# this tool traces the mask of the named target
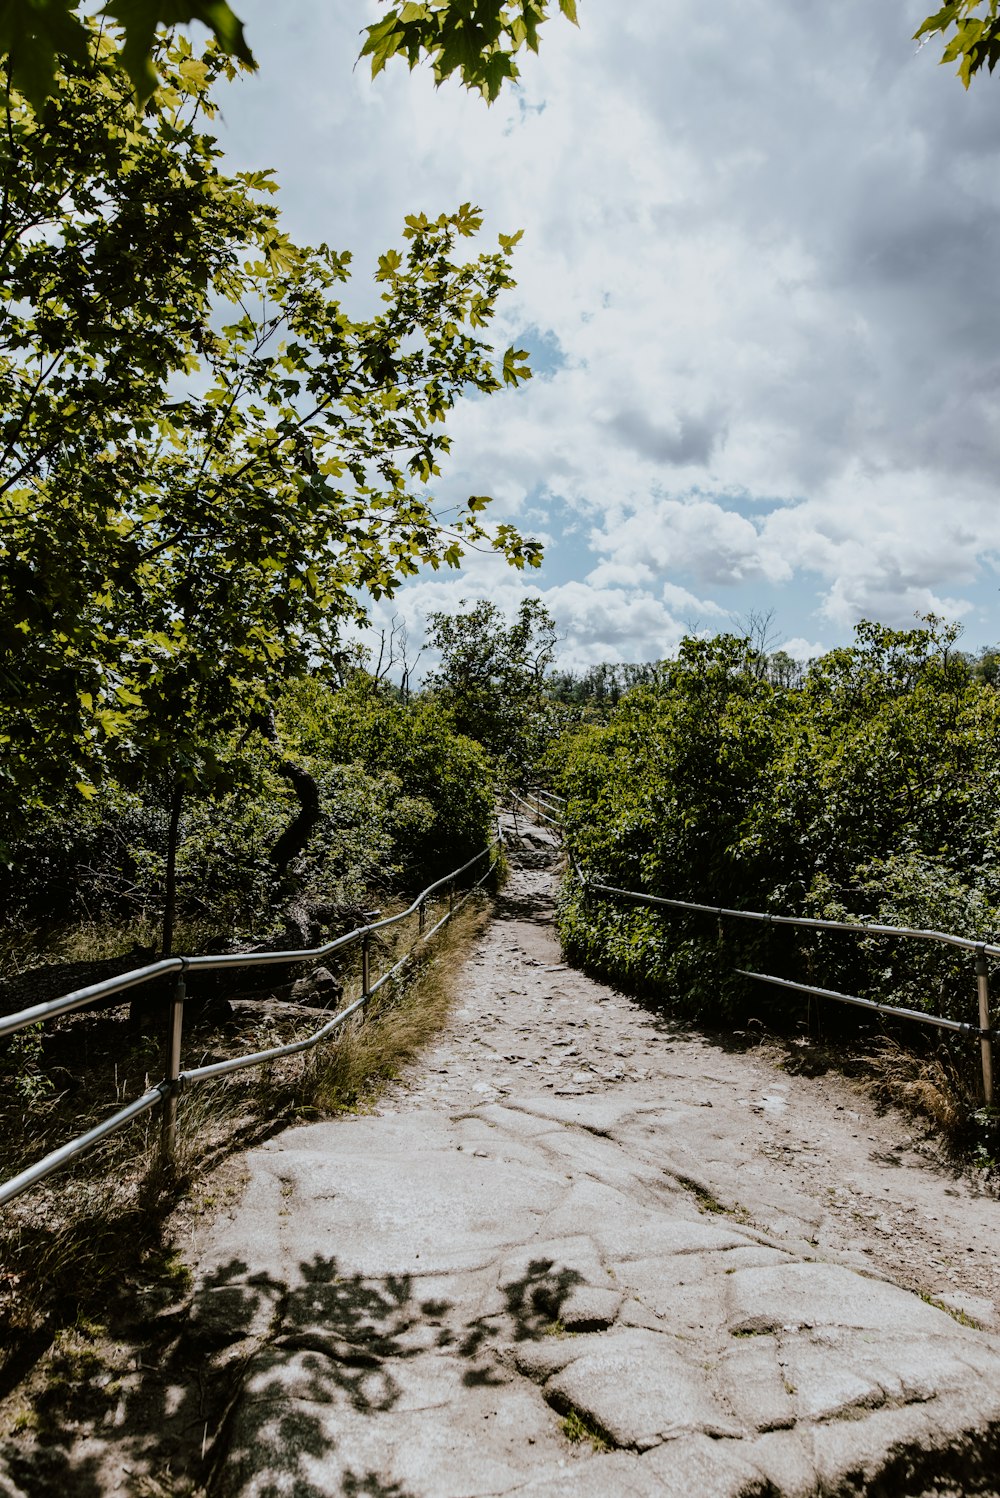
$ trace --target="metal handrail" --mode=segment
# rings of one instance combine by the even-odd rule
[[[564,797],[543,787],[533,786],[528,788],[533,795],[544,800],[557,808],[564,807],[567,803]]]
[[[82,1135],[51,1153],[0,1185],[0,1206],[12,1200],[90,1148],[103,1138],[165,1100],[167,1084],[161,1083]]]
[[[55,1000],[49,1001],[0,1019],[0,1038],[33,1024],[70,1012],[98,999],[123,992],[171,973],[230,967],[249,967],[290,963],[328,956],[334,952],[412,915],[438,889],[459,877],[499,844],[499,837],[472,859],[422,891],[408,908],[394,915],[351,931],[318,947],[264,952],[239,952],[230,954],[170,957],[72,992]]]
[[[315,1046],[359,1010],[363,1008],[378,991],[406,966],[419,946],[427,942],[451,917],[489,876],[489,871],[428,930],[419,935],[417,941],[409,951],[366,989],[360,997],[309,1036],[297,1041],[246,1056],[209,1064],[178,1073],[177,1082],[181,1088],[188,1084],[305,1051]],[[412,908],[406,913],[413,914]]]
[[[345,1023],[352,1015],[365,1008],[373,996],[411,961],[415,952],[436,933],[489,877],[492,867],[456,902],[453,895],[456,880],[503,844],[500,834],[469,861],[424,889],[405,910],[352,931],[318,947],[271,953],[238,953],[217,957],[177,957],[164,960],[10,1016],[0,1034],[9,1034],[28,1025],[72,1011],[95,999],[133,988],[172,972],[178,975],[170,1010],[167,1076],[154,1087],[82,1135],[55,1150],[0,1185],[0,1205],[9,1202],[119,1128],[163,1102],[164,1106],[162,1146],[164,1157],[171,1160],[176,1146],[177,1100],[182,1089],[191,1084],[312,1049]],[[256,966],[281,962],[291,963],[326,955],[355,941],[362,941],[362,995],[307,1037],[259,1052],[183,1071],[179,1068],[186,973],[191,969],[230,966]],[[368,972],[370,937],[375,933],[416,913],[420,915],[420,932],[412,947],[372,984]],[[428,931],[423,927],[427,899],[445,886],[449,886],[449,909]]]
[[[983,1031],[981,1026],[932,1015],[902,1006],[883,1004],[876,1001],[766,974],[740,969],[733,969],[738,975],[819,997],[829,998],[851,1005],[868,1009],[893,1017],[908,1019],[961,1034],[980,1036],[986,1034],[992,1038],[998,1032],[991,1030]]]
[[[986,942],[928,929],[898,927],[862,921],[850,922],[832,921],[818,918],[794,917],[665,898],[622,889],[591,880],[578,871],[578,875],[590,890],[628,899],[631,903],[684,909],[720,917],[726,916],[759,922],[843,931],[861,935],[870,934],[909,937],[940,942],[967,950],[1000,958],[1000,946]]]
[[[554,828],[560,828],[562,824],[559,820],[542,809],[540,803],[532,803],[515,791],[511,791],[512,798],[526,808],[539,820]]]
[[[177,957],[161,960],[155,963],[74,991],[58,999],[42,1003],[0,1019],[0,1038],[36,1023],[70,1012],[98,999],[124,991],[168,974],[181,972],[187,959]]]
[[[1000,1030],[991,1027],[989,981],[987,956],[1000,957],[1000,945],[928,929],[898,927],[871,922],[846,922],[804,917],[794,917],[662,897],[623,889],[590,878],[570,851],[570,866],[585,892],[622,900],[635,905],[691,911],[720,918],[727,917],[767,924],[840,931],[855,935],[880,935],[934,941],[971,952],[975,955],[975,971],[980,1024],[961,1022],[826,989],[771,975],[734,968],[740,976],[942,1029],[978,1037],[980,1042],[984,1098],[989,1107],[993,1102],[993,1040],[1000,1037]]]

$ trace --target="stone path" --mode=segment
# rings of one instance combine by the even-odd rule
[[[562,965],[549,921],[554,874],[523,867],[507,889],[503,915],[478,942],[450,1028],[372,1115],[290,1130],[247,1157],[248,1183],[237,1206],[217,1219],[195,1247],[197,1286],[185,1338],[192,1355],[237,1348],[235,1396],[215,1440],[210,1490],[224,1498],[330,1495],[424,1498],[692,1495],[989,1493],[1000,1462],[1000,1339],[988,1328],[995,1314],[997,1203],[926,1167],[898,1115],[881,1121],[843,1080],[791,1078],[760,1054],[725,1054]],[[963,1320],[902,1287],[923,1282]],[[963,1212],[963,1242],[947,1242],[948,1211]],[[922,1245],[916,1277],[903,1232]],[[873,1200],[878,1208],[863,1216],[843,1203]]]

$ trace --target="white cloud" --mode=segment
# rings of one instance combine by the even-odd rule
[[[928,50],[916,56],[910,37],[926,8],[915,0],[874,8],[868,0],[727,0],[695,10],[677,0],[586,0],[579,31],[553,19],[522,83],[489,110],[476,98],[393,64],[373,86],[354,61],[358,11],[244,0],[263,71],[227,103],[228,143],[244,164],[276,164],[292,232],[356,249],[359,272],[397,237],[404,213],[479,201],[490,233],[524,227],[515,266],[520,285],[501,307],[499,337],[545,339],[546,375],[523,390],[463,403],[453,416],[454,458],[438,489],[443,504],[480,491],[496,495],[495,514],[552,536],[545,572],[529,580],[474,557],[462,579],[430,575],[404,591],[408,612],[485,594],[510,605],[534,586],[558,613],[574,660],[655,656],[688,618],[712,625],[736,609],[776,607],[779,625],[807,643],[819,628],[842,639],[861,614],[905,624],[915,611],[964,612],[982,640],[995,638],[1000,519],[994,484],[1000,461],[1000,304],[988,294],[1000,214],[995,166],[1000,120],[989,79],[966,92]]]
[[[798,636],[782,642],[778,648],[782,650],[794,660],[804,663],[817,658],[825,653],[830,648],[828,644],[820,641],[810,640]]]

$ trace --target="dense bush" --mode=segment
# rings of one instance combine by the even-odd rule
[[[279,709],[274,743],[261,736],[219,750],[231,767],[217,782],[233,787],[222,794],[185,801],[180,821],[177,857],[177,909],[187,927],[243,939],[279,931],[289,899],[315,899],[347,910],[383,892],[420,886],[479,851],[490,839],[493,798],[489,768],[479,747],[454,732],[446,714],[429,703],[408,705],[390,701],[360,672],[342,691],[311,678],[292,688]],[[136,792],[108,781],[90,802],[75,797],[38,815],[0,868],[0,899],[7,922],[44,931],[73,923],[113,922],[154,938],[165,882],[169,813],[169,795],[155,783]],[[277,869],[269,855],[300,806],[282,765],[289,760],[311,775],[318,789],[319,814],[306,845],[287,870]]]
[[[455,730],[449,711],[430,699],[401,704],[376,689],[370,678],[361,673],[344,689],[334,692],[317,679],[299,683],[288,692],[279,716],[283,737],[307,768],[316,769],[325,763],[352,764],[372,775],[392,775],[398,783],[398,793],[410,806],[396,830],[395,847],[401,876],[408,879],[445,873],[484,847],[493,834],[494,782],[488,758],[479,745]],[[416,816],[416,803],[422,803],[424,814]]]
[[[793,685],[747,642],[732,636],[684,641],[676,661],[664,663],[657,681],[627,693],[607,723],[569,733],[550,751],[549,764],[559,789],[568,796],[569,841],[588,872],[620,887],[713,905],[932,928],[995,941],[1000,923],[1000,763],[1000,697],[954,648],[955,631],[932,619],[922,628],[902,632],[863,622],[853,644],[817,660]],[[936,944],[775,928],[691,914],[661,914],[585,897],[574,880],[566,882],[559,921],[568,952],[606,974],[669,995],[675,1008],[695,1018],[724,1021],[747,1011],[789,1007],[779,990],[749,989],[733,968],[763,971],[966,1020],[975,1019],[975,990],[969,957]]]

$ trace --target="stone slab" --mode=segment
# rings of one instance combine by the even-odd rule
[[[714,1400],[705,1385],[664,1336],[632,1330],[608,1333],[550,1377],[545,1386],[546,1398],[562,1411],[576,1410],[618,1446],[643,1451],[685,1432],[698,1431],[715,1437],[743,1435],[742,1429]]]

